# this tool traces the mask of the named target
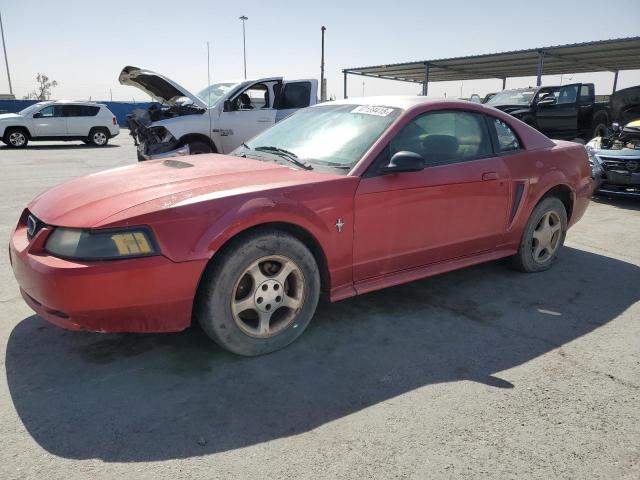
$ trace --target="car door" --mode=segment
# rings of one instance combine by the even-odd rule
[[[536,110],[536,117],[538,128],[543,133],[552,138],[559,138],[572,139],[577,136],[578,128],[578,94],[580,84],[570,84],[554,89],[552,92],[556,98],[555,104],[547,105],[537,105]],[[542,89],[538,96],[538,100],[546,93]]]
[[[275,123],[276,111],[273,107],[273,87],[268,83],[257,83],[250,86],[238,94],[228,102],[225,102],[225,106],[219,120],[219,126],[220,142],[224,154],[233,150],[243,143]]]
[[[465,111],[440,111],[420,115],[407,124],[389,144],[361,180],[355,197],[354,278],[356,282],[386,274],[492,250],[500,243],[506,228],[509,198],[508,173],[502,159],[494,154],[487,125],[482,115]],[[392,155],[400,150],[418,153],[425,158],[426,168],[421,171],[385,175],[377,173],[379,167],[387,163]]]
[[[91,117],[95,117],[99,111],[99,107],[86,105],[65,105],[63,108],[63,112],[67,122],[67,132],[69,136],[88,137],[90,128],[95,125],[93,125],[91,121]]]
[[[295,81],[287,81],[280,83],[275,86],[276,111],[276,122],[285,118],[299,109],[307,107],[316,103],[317,89],[317,80],[297,80]]]
[[[49,105],[34,113],[33,118],[33,125],[36,138],[37,137],[58,137],[67,135],[66,119],[63,115],[63,109],[61,105]]]

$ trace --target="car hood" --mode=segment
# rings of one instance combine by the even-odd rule
[[[207,154],[168,160],[156,160],[99,172],[63,183],[41,194],[30,203],[28,209],[38,218],[48,225],[85,228],[107,225],[111,217],[126,218],[126,210],[141,210],[134,208],[145,204],[145,211],[157,211],[192,203],[275,188],[308,184],[344,177],[340,175],[304,171],[270,162],[216,154]]]
[[[18,114],[14,113],[8,113],[4,114],[0,114],[0,121],[4,121],[13,120],[17,118],[22,118],[22,116]]]
[[[141,90],[149,95],[157,101],[171,105],[175,104],[178,99],[184,97],[188,98],[196,105],[202,108],[207,108],[207,104],[198,97],[168,78],[158,73],[132,66],[127,66],[120,72],[119,79],[119,83],[123,85],[133,86]]]

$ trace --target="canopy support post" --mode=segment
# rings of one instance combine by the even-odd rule
[[[422,86],[422,94],[423,96],[427,96],[428,91],[429,73],[429,68],[430,66],[428,62],[425,62],[424,67],[424,78]]]
[[[613,85],[612,93],[615,93],[616,91],[618,79],[619,70],[615,70],[614,74],[614,78]]]
[[[545,52],[543,50],[539,50],[538,53],[538,60],[536,76],[537,76],[537,81],[536,85],[540,87],[542,82],[541,79],[543,71],[544,59]]]
[[[343,72],[344,76],[343,85],[343,98],[345,99],[349,98],[347,96],[347,72],[345,69]]]
[[[502,80],[502,90],[505,90],[506,88],[506,78],[505,76]]]

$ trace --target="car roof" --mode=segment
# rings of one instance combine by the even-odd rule
[[[103,104],[91,101],[66,100],[62,99],[63,100],[57,100],[49,102],[52,104],[60,104],[77,105],[98,106],[106,106]]]
[[[407,110],[413,107],[424,105],[440,105],[444,107],[450,106],[456,104],[467,106],[471,104],[478,105],[478,104],[467,100],[463,100],[440,98],[427,98],[423,96],[408,96],[394,95],[392,96],[380,96],[358,97],[350,98],[317,104],[319,106],[330,104],[361,105],[371,105],[392,107]]]

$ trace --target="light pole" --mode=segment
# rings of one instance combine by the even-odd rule
[[[1,13],[0,14],[0,32],[2,40],[6,68],[8,80],[9,90],[11,95],[13,95],[13,93],[10,74],[8,61],[4,36]]]
[[[243,15],[238,18],[242,21],[243,31],[243,41],[244,71],[244,79],[246,80],[247,76],[246,71],[246,47],[245,26],[245,21],[248,20],[248,16]]]
[[[326,90],[324,74],[324,69],[325,65],[324,60],[324,37],[326,28],[323,25],[321,28],[321,35],[322,39],[321,44],[321,81],[320,79],[321,100],[322,102],[326,101]]]

